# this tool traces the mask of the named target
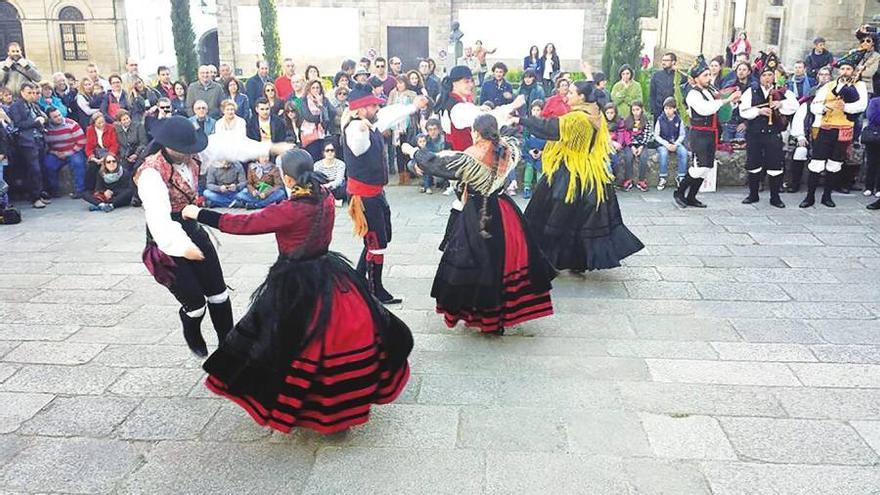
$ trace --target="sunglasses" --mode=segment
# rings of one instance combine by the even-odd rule
[[[326,153],[335,153],[335,150],[333,149],[327,149],[323,151]]]
[[[113,159],[107,159],[106,158],[105,163],[117,163],[117,160]]]
[[[159,109],[162,110],[166,111],[171,110],[171,107],[169,106],[160,106]]]
[[[275,89],[268,88],[267,87],[266,92],[275,92]]]

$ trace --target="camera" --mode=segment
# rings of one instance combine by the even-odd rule
[[[869,25],[864,28],[864,32],[874,34],[878,33],[878,26],[873,26]]]

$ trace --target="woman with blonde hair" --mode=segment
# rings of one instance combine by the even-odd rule
[[[220,104],[220,109],[222,113],[222,117],[215,123],[215,134],[224,134],[228,133],[238,138],[246,138],[247,123],[244,119],[237,115],[238,105],[231,99],[225,99]]]

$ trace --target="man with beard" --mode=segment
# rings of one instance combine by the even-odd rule
[[[344,141],[344,159],[347,177],[347,192],[350,198],[349,212],[352,218],[356,235],[364,239],[364,248],[357,265],[357,271],[367,278],[370,291],[383,304],[400,304],[402,300],[391,295],[382,285],[382,273],[385,252],[392,236],[390,208],[385,197],[384,188],[388,181],[388,168],[385,164],[383,156],[385,145],[382,133],[414,113],[427,107],[428,101],[425,96],[417,96],[413,104],[391,105],[379,110],[384,101],[373,94],[371,87],[355,84],[349,96],[349,110],[353,116],[348,122],[341,122]]]
[[[672,52],[668,52],[663,55],[661,59],[661,70],[655,72],[652,76],[650,83],[650,95],[649,100],[651,112],[656,121],[663,113],[663,106],[666,99],[674,96],[675,78],[675,65],[678,57]]]
[[[0,79],[0,85],[9,89],[14,93],[20,90],[23,82],[37,82],[41,80],[41,76],[36,67],[32,62],[22,56],[21,44],[13,42],[8,45],[7,52],[7,56],[2,65],[2,79]]]

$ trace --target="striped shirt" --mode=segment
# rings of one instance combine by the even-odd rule
[[[62,124],[56,125],[48,122],[45,132],[45,139],[48,151],[58,154],[64,155],[68,155],[84,149],[86,142],[86,138],[79,124],[70,118],[65,118]]]

